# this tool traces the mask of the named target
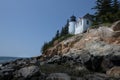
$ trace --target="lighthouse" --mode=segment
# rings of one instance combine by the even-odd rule
[[[69,26],[69,32],[70,34],[74,34],[75,32],[75,27],[76,21],[76,17],[74,15],[70,17]]]
[[[69,34],[76,34],[74,35],[82,33],[86,31],[87,31],[88,28],[91,27],[91,26],[93,22],[93,16],[89,14],[86,14],[86,15],[80,18],[79,17],[77,21],[76,18],[74,15],[70,17],[69,25],[68,29],[69,28],[68,32],[69,30]]]

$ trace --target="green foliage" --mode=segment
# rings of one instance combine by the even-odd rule
[[[43,54],[48,47],[49,46],[47,42],[45,42],[41,49],[41,51]]]
[[[61,28],[63,29],[61,31],[60,33],[58,29],[56,33],[56,34],[52,39],[51,41],[47,42],[44,43],[41,49],[41,52],[44,53],[45,53],[45,52],[48,48],[52,47],[55,41],[58,40],[59,42],[67,38],[73,36],[68,33],[69,20],[67,20],[67,22],[65,26]]]
[[[113,5],[112,3],[113,9],[113,13],[118,12],[120,8],[120,4],[118,0],[113,0]]]
[[[113,24],[109,23],[104,23],[102,24],[101,25],[101,26],[105,26],[109,27]]]
[[[120,19],[120,2],[117,0],[96,0],[96,6],[92,9],[96,10],[95,17],[96,19],[94,23],[92,24],[96,24],[95,25],[97,24],[106,23],[111,23]]]
[[[106,14],[106,13],[111,12],[111,8],[112,10],[111,5],[111,0],[97,0],[96,2],[96,6],[92,9],[96,9],[98,11],[95,13],[99,16]]]
[[[65,35],[60,37],[58,40],[60,42],[68,38],[74,36],[71,34],[67,34]]]
[[[96,25],[94,24],[89,28],[95,29],[93,28],[98,28],[100,26],[105,26],[109,27],[113,24],[109,23],[105,23],[98,25],[97,23]]]
[[[59,30],[58,29],[55,37],[57,40],[60,36]]]
[[[65,26],[63,27],[62,28],[60,35],[61,36],[59,37],[64,36],[68,34],[68,32],[69,20],[67,20],[67,22]]]

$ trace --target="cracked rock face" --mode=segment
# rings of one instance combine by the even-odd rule
[[[38,66],[28,66],[30,67],[26,67],[22,68],[16,72],[16,77],[24,77],[25,78],[35,76],[35,75],[39,75],[40,74],[40,70]]]
[[[49,75],[46,80],[71,80],[70,76],[64,73],[53,73]]]
[[[114,53],[114,55],[117,54],[119,54],[120,56],[119,52],[120,54],[120,46],[108,44],[104,42],[100,41],[93,41],[91,42],[90,42],[86,44],[86,49],[91,53],[89,54],[95,55],[99,55],[100,56],[112,54]]]
[[[114,67],[110,69],[105,73],[108,75],[114,77],[120,78],[120,67]]]

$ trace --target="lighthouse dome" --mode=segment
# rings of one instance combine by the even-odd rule
[[[73,14],[70,18],[71,23],[72,21],[76,21],[76,18]]]

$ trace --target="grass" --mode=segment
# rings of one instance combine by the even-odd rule
[[[60,42],[70,37],[75,36],[71,34],[67,34],[67,35],[61,37],[57,40]]]
[[[103,26],[111,27],[112,24],[110,23],[104,23],[100,25]]]
[[[98,25],[100,24],[96,25],[92,25],[90,28],[94,29],[95,28],[99,28],[100,26],[111,27],[112,23],[101,23],[103,24]]]

